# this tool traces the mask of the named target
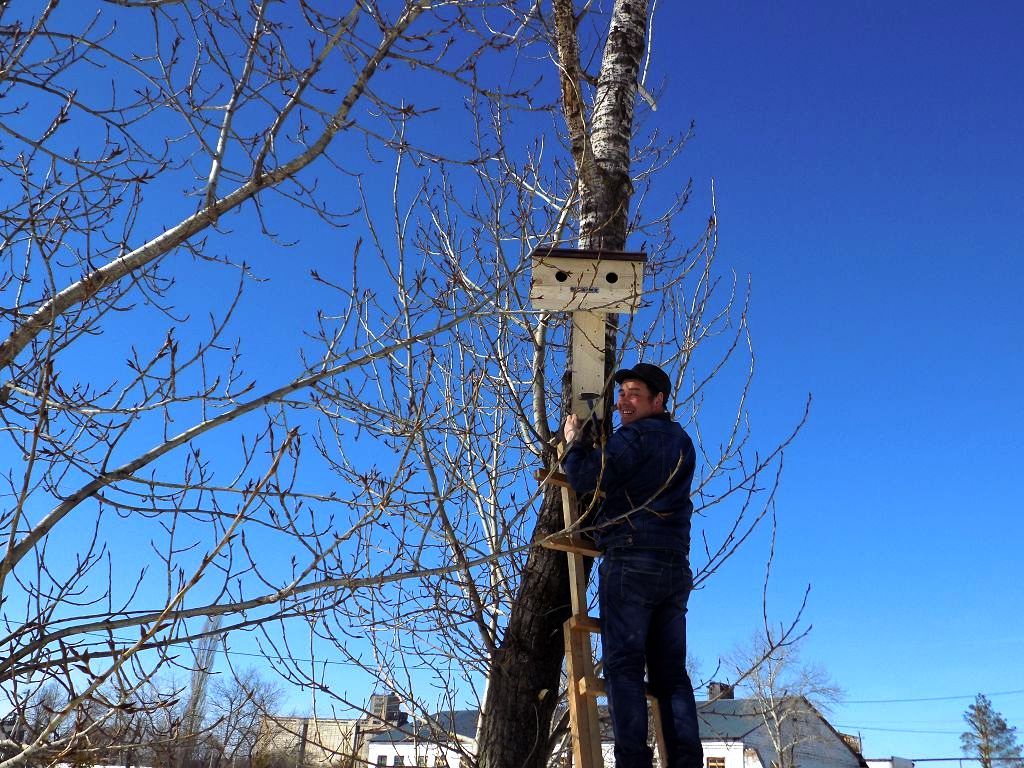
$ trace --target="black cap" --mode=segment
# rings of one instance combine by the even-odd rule
[[[662,369],[655,365],[641,362],[630,369],[621,369],[614,374],[614,380],[618,385],[629,379],[639,380],[647,384],[654,394],[661,392],[668,398],[671,392],[671,382],[668,376]]]

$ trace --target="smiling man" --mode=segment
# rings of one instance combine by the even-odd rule
[[[692,508],[690,493],[696,458],[692,440],[666,409],[672,383],[661,367],[640,362],[632,368],[618,371],[613,378],[619,386],[616,406],[622,424],[600,449],[576,441],[581,425],[576,415],[569,415],[564,427],[565,440],[570,446],[562,464],[571,485],[578,494],[602,490],[603,498],[590,524],[601,555],[599,593],[604,672],[614,738],[616,768],[651,768],[654,759],[648,740],[645,668],[652,693],[657,697],[667,751],[667,768],[701,768],[703,760],[692,684],[685,669],[686,647],[686,609],[693,578],[688,562]]]

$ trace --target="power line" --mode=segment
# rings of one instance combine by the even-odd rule
[[[899,733],[937,735],[959,735],[963,730],[950,731],[952,730],[937,730],[907,729],[865,726],[842,724],[835,724],[834,727],[838,729],[842,729],[846,732],[855,731],[873,731]]]
[[[290,654],[288,655],[266,652],[237,650],[224,647],[225,656],[235,656],[256,658],[271,662],[282,662],[286,660],[298,663],[315,664],[319,666],[338,666],[351,667],[362,670],[368,669],[367,665],[357,661],[322,658],[317,659],[302,657]],[[437,668],[426,662],[418,664],[404,664],[403,667],[410,670],[418,670],[431,671]],[[121,643],[132,644],[133,638],[120,635],[113,635],[114,639]],[[88,645],[107,648],[106,640],[92,642]],[[96,631],[82,633],[86,635],[93,635],[107,638],[106,633]]]
[[[875,704],[898,703],[913,703],[939,701],[948,701],[955,700],[974,699],[977,694],[966,694],[962,695],[957,695],[930,697],[891,699],[861,700],[849,700],[841,702],[843,704]],[[1024,689],[994,692],[980,694],[988,697],[1024,694]]]
[[[930,697],[864,700],[845,700],[837,703],[841,706],[867,704],[914,703],[962,700],[973,700],[978,694],[967,694]],[[360,662],[325,659],[311,659],[288,656],[291,661],[302,663],[315,663],[319,665],[338,666],[348,666],[362,669],[366,669]],[[228,655],[261,658],[271,661],[278,660],[277,655],[253,651],[230,650]],[[988,698],[1003,696],[1024,694],[1024,688],[1006,691],[988,692],[980,692]],[[431,670],[432,666],[428,664],[422,664],[407,667],[411,669]],[[911,733],[917,732],[924,733],[953,733],[946,731],[900,731]],[[83,634],[106,636],[99,632],[88,632]],[[119,638],[118,639],[129,643],[130,638]],[[877,728],[873,730],[885,730]]]
[[[940,757],[912,758],[912,762],[916,763],[921,762],[957,762],[961,764],[965,762],[981,762],[981,758],[977,757],[962,756],[960,757]],[[1020,761],[1019,757],[1007,757],[991,756],[985,759],[992,761]]]

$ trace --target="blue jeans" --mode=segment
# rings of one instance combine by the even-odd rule
[[[652,768],[653,751],[648,745],[648,717],[644,674],[646,665],[651,692],[657,697],[667,751],[667,768],[701,768],[703,761],[693,688],[685,668],[686,652],[686,610],[693,579],[685,555],[677,551],[623,547],[607,550],[600,564],[599,599],[602,635],[604,674],[614,738],[615,768]]]

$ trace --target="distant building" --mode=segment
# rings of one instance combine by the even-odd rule
[[[460,710],[453,712],[437,714],[414,723],[405,723],[400,727],[375,734],[368,738],[366,757],[369,766],[385,766],[403,768],[461,768],[464,757],[476,755],[476,737],[479,714],[478,710]]]
[[[913,760],[893,756],[888,758],[867,759],[869,768],[914,768],[915,764]]]
[[[812,704],[803,697],[788,697],[780,701],[787,714],[777,733],[766,724],[764,705],[756,699],[737,699],[724,697],[698,703],[698,709],[701,739],[704,747],[706,768],[769,768],[792,765],[802,768],[870,768],[859,751],[859,739],[838,732]],[[785,753],[781,760],[779,753],[780,749]]]
[[[340,768],[365,763],[369,740],[376,734],[403,725],[407,719],[407,714],[400,711],[400,699],[394,695],[373,695],[364,717],[343,719],[303,717],[266,716],[261,720],[258,750],[265,764],[279,768],[283,766],[303,766]]]
[[[0,743],[0,760],[5,760],[16,755],[20,750],[18,746],[28,741],[28,729],[19,711],[13,711],[0,718],[0,742],[7,742],[7,744]]]
[[[914,768],[904,764],[870,766],[859,752],[859,739],[839,733],[809,701],[802,697],[790,697],[784,700],[788,712],[781,736],[772,734],[765,722],[763,707],[755,699],[734,699],[732,688],[715,683],[709,690],[709,700],[698,702],[700,733],[705,755],[705,768],[777,768],[781,765],[796,765],[800,768]],[[381,732],[370,737],[366,754],[369,766],[380,768],[461,768],[463,757],[475,755],[479,711],[463,710],[454,713],[437,715],[423,722]],[[614,766],[610,733],[605,722],[602,750],[606,766]],[[780,761],[777,744],[787,752],[786,759]],[[606,708],[601,706],[602,720],[606,722]]]
[[[408,719],[408,714],[400,710],[400,700],[398,696],[393,694],[376,694],[371,696],[367,717],[359,721],[363,724],[364,730],[370,730],[387,729],[405,724]]]
[[[767,725],[763,705],[755,699],[734,699],[732,687],[714,683],[709,688],[709,700],[698,702],[700,733],[705,755],[705,768],[776,768],[795,765],[799,768],[914,768],[913,763],[897,758],[869,763],[861,756],[859,739],[838,732],[814,706],[804,697],[787,697],[778,703],[786,712],[779,734]],[[358,720],[319,720],[314,729],[313,720],[298,718],[276,718],[276,722],[287,725],[288,741],[281,735],[278,745],[290,744],[295,752],[294,736],[305,726],[304,764],[308,765],[352,765],[344,760],[351,755],[370,768],[463,768],[465,758],[475,756],[479,711],[461,710],[413,720],[399,710],[397,697],[374,697],[371,701],[368,716]],[[604,734],[602,748],[606,766],[613,766],[612,745],[605,706],[600,708]]]
[[[257,752],[272,765],[320,766],[349,766],[358,751],[358,720],[297,717],[265,716],[261,722]]]
[[[25,742],[28,738],[29,730],[20,712],[16,710],[8,713],[0,719],[0,739],[16,742]]]

